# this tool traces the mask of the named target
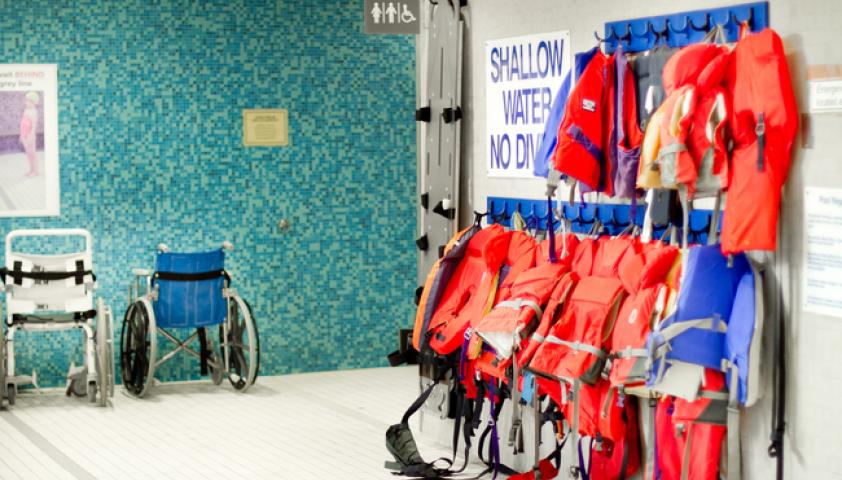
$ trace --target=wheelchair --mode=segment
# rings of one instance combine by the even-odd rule
[[[133,269],[134,281],[130,289],[130,301],[124,317],[120,343],[122,380],[125,390],[132,396],[142,398],[155,382],[155,372],[157,368],[183,351],[199,359],[202,377],[209,373],[214,384],[219,385],[226,377],[237,391],[244,392],[255,382],[259,367],[259,337],[250,306],[231,286],[231,278],[224,268],[225,251],[234,249],[228,241],[220,249],[198,253],[172,253],[164,243],[157,247],[154,271]],[[158,359],[158,334],[176,346]],[[191,335],[183,340],[176,337],[171,329],[196,329]],[[210,331],[215,325],[218,330],[218,352]],[[141,284],[146,292],[140,296]],[[197,339],[198,349],[191,346]]]
[[[19,385],[31,384],[39,391],[35,370],[31,376],[16,375],[14,342],[17,331],[47,332],[80,329],[84,334],[84,360],[78,368],[72,361],[67,376],[66,394],[86,397],[92,403],[107,406],[114,392],[113,313],[101,297],[94,300],[97,279],[93,272],[92,237],[88,231],[81,229],[46,229],[42,230],[15,230],[6,235],[5,252],[5,267],[0,270],[6,301],[6,331],[0,346],[0,407],[4,397],[10,405],[15,405]],[[12,242],[26,236],[40,242],[47,242],[49,237],[83,238],[85,251],[55,255],[31,254],[14,250]]]

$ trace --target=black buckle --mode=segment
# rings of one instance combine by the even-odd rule
[[[765,116],[762,111],[758,116],[758,121],[755,128],[755,132],[757,136],[758,140],[758,152],[757,165],[758,171],[764,171],[764,162],[765,140]]]

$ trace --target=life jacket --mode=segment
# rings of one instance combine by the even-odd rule
[[[744,255],[738,255],[730,259],[723,256],[717,245],[693,247],[689,249],[675,312],[654,328],[647,341],[650,368],[647,386],[664,393],[682,397],[692,401],[697,397],[703,378],[703,368],[720,369],[725,358],[725,339],[737,289],[744,274],[752,272],[749,263]]]
[[[645,245],[635,241],[623,257],[618,273],[624,288],[628,295],[623,302],[611,334],[610,349],[610,368],[608,380],[600,380],[606,384],[600,386],[598,404],[600,408],[595,430],[604,438],[614,441],[621,441],[627,434],[628,423],[624,405],[631,393],[649,398],[649,391],[641,386],[646,378],[647,351],[645,346],[651,322],[662,312],[667,300],[666,295],[668,288],[665,283],[667,275],[674,267],[678,254],[678,248],[653,243]]]
[[[636,196],[636,180],[643,136],[637,121],[637,103],[633,72],[620,45],[613,54],[614,62],[614,87],[609,94],[613,103],[613,122],[610,147],[610,160],[612,177],[612,195],[619,198],[632,198]]]
[[[706,42],[685,47],[671,57],[664,67],[663,80],[667,96],[647,127],[638,175],[638,188],[677,188],[681,185],[686,186],[689,198],[693,198],[699,167],[688,147],[688,138],[696,115],[699,99],[721,82],[727,65],[727,48]],[[700,113],[706,122],[710,111]]]
[[[665,64],[679,49],[667,48],[662,45],[635,56],[632,61],[632,68],[635,78],[635,82],[637,106],[637,116],[640,128],[645,131],[651,117],[664,100],[665,96],[663,85],[662,74]]]
[[[638,385],[645,382],[647,353],[645,347],[648,334],[654,321],[660,320],[659,316],[665,309],[669,288],[666,283],[667,276],[673,268],[678,258],[678,248],[654,242],[646,244],[638,244],[626,254],[620,268],[620,279],[629,295],[624,301],[613,330],[610,345],[610,352],[612,357],[610,377],[611,385],[617,389]]]
[[[637,402],[630,398],[623,406],[619,407],[621,412],[620,419],[624,426],[622,437],[600,441],[590,438],[590,451],[589,478],[596,480],[611,480],[621,478],[631,478],[641,467],[640,436]]]
[[[683,418],[679,399],[667,395],[658,402],[655,421],[656,439],[655,454],[656,468],[656,480],[716,480],[720,479],[719,472],[720,454],[723,440],[726,434],[725,427],[708,423],[688,421],[687,418]]]
[[[728,188],[728,157],[725,140],[726,123],[731,106],[730,97],[722,86],[717,85],[701,95],[690,129],[690,133],[687,142],[688,149],[696,165],[697,174],[694,187],[695,196],[702,194],[715,194]]]
[[[602,238],[598,241],[590,275],[580,277],[570,297],[569,302],[562,317],[552,328],[549,335],[532,360],[530,367],[552,377],[572,381],[577,378],[588,384],[593,384],[599,376],[607,356],[604,346],[610,335],[624,292],[618,273],[619,264],[632,241],[626,237]]]
[[[762,274],[742,253],[726,259],[716,246],[690,248],[676,312],[653,331],[648,342],[649,351],[654,352],[649,382],[654,389],[675,395],[676,419],[697,428],[701,424],[718,426],[702,428],[712,438],[721,438],[727,430],[729,440],[727,457],[729,477],[739,478],[741,459],[739,440],[740,407],[754,404],[763,390],[760,384],[760,347],[763,317]],[[719,443],[698,448],[718,453]]]
[[[572,84],[572,75],[569,71],[561,85],[552,104],[539,147],[535,155],[535,161],[533,170],[533,174],[537,177],[547,177],[552,164],[553,153],[557,144],[558,132],[564,113],[565,108]],[[578,64],[580,54],[576,54],[576,60]]]
[[[798,128],[798,111],[793,92],[784,49],[780,38],[776,32],[768,28],[758,33],[749,35],[738,42],[733,52],[733,59],[727,81],[733,104],[729,125],[734,144],[731,163],[731,177],[721,236],[722,251],[726,254],[754,250],[775,250],[779,206],[782,187],[788,175],[792,145]]]
[[[568,273],[572,263],[573,255],[569,253],[562,257],[560,250],[565,241],[569,249],[574,250],[579,241],[574,234],[567,234],[563,241],[558,234],[556,242],[558,262],[551,263],[543,252],[547,250],[548,240],[544,240],[539,248],[538,265],[518,275],[504,300],[497,303],[491,311],[475,324],[472,331],[482,342],[486,348],[480,356],[478,367],[481,372],[497,378],[505,379],[505,372],[511,363],[513,354],[517,353],[519,364],[523,365],[526,359],[523,355],[524,350],[532,341],[533,332],[537,332],[539,324],[543,324],[544,309],[557,285]]]
[[[422,341],[426,344],[425,337],[433,315],[450,281],[459,273],[456,279],[457,283],[461,281],[460,277],[464,275],[464,269],[460,270],[458,268],[467,251],[469,242],[475,234],[482,229],[477,225],[473,225],[460,231],[451,238],[444,248],[444,255],[436,261],[426,279],[418,305],[412,338],[412,344],[416,351],[422,351]]]
[[[580,182],[590,190],[603,190],[605,179],[610,178],[604,168],[607,148],[610,137],[609,132],[612,107],[609,92],[613,79],[613,60],[597,49],[579,78],[566,104],[564,117],[558,131],[558,141],[553,158],[554,169]]]
[[[500,225],[492,225],[476,233],[469,241],[464,255],[441,295],[440,300],[425,332],[429,347],[438,354],[446,355],[458,348],[458,342],[452,342],[453,331],[464,331],[471,316],[481,314],[495,287],[494,279],[498,276],[505,257],[510,237]]]

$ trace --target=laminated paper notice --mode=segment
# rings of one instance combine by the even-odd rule
[[[805,230],[803,304],[804,310],[816,313],[842,318],[842,189],[835,189],[807,187],[805,191]]]

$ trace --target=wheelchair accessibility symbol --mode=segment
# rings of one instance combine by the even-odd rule
[[[365,5],[365,21],[366,33],[419,33],[419,28],[418,15],[420,12],[420,6],[418,0],[391,1],[377,0],[366,0]]]

